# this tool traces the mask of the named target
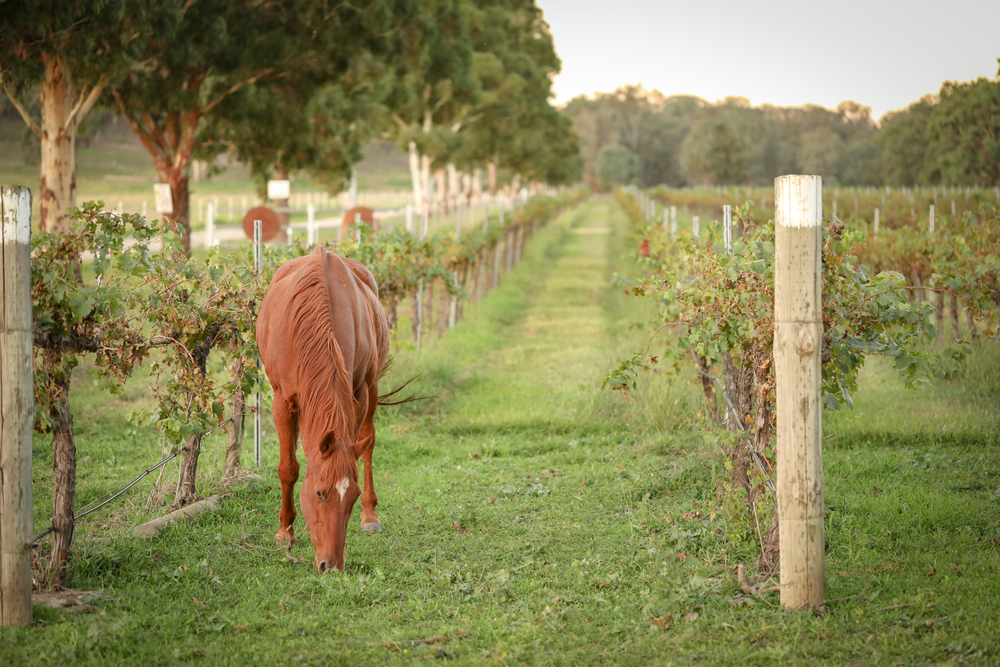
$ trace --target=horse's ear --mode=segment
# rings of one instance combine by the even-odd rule
[[[331,450],[333,449],[336,443],[335,434],[332,432],[327,432],[324,436],[320,443],[319,448],[320,452],[325,455]]]
[[[355,458],[360,458],[363,452],[367,447],[371,441],[373,436],[369,435],[368,437],[354,444],[352,448]]]

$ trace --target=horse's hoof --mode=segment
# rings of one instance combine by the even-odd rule
[[[363,532],[373,533],[381,531],[382,527],[382,523],[368,523],[360,525]]]
[[[274,537],[275,542],[281,544],[294,545],[297,541],[292,528],[279,530]]]

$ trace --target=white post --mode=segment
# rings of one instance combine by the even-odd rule
[[[875,207],[874,212],[873,239],[873,243],[877,243],[879,227],[880,217],[880,209]]]
[[[672,236],[676,236],[677,232],[677,207],[672,205],[670,208],[670,231]]]
[[[416,329],[416,346],[419,351],[421,347],[424,315],[423,308],[424,284],[422,277],[418,282],[418,289],[416,297],[416,314],[417,318]],[[425,237],[428,221],[428,213],[426,207],[422,214],[422,218],[419,226],[418,239],[422,241]]]
[[[205,247],[209,248],[213,245],[214,237],[214,228],[215,208],[213,203],[210,201],[207,208],[207,212],[205,224]]]
[[[934,290],[935,286],[935,281],[931,276],[929,283],[931,290],[929,294],[931,304],[935,309],[933,320],[939,333],[941,329],[944,301],[942,296],[940,302],[943,308],[938,308],[939,301],[937,294]],[[932,204],[929,208],[929,236],[933,237],[935,233],[935,208]]]
[[[262,411],[261,389],[263,382],[262,364],[259,354],[255,360],[260,378],[257,384],[255,400],[254,423],[254,458],[256,465],[261,466],[263,453],[262,446]],[[254,257],[254,268],[257,281],[261,281],[262,267],[262,220],[254,220],[254,237],[253,241]]]
[[[730,254],[732,254],[732,216],[731,205],[727,204],[723,206],[723,220],[724,242],[725,250]]]
[[[307,205],[307,244],[310,248],[315,245],[316,241],[315,210],[315,205],[310,201]]]
[[[692,236],[696,238],[699,237],[699,216],[693,216],[692,223]]]
[[[951,214],[954,218],[956,214],[956,208],[955,201],[951,199]]]
[[[777,491],[780,555],[780,594],[782,605],[791,609],[817,608],[825,604],[824,486],[822,456],[821,392],[822,304],[821,279],[822,243],[822,180],[820,176],[781,176],[775,180],[775,267],[774,352],[776,387],[777,435]]]
[[[31,224],[32,196],[28,186],[0,186],[0,271],[4,292],[0,305],[0,412],[3,416],[0,420],[0,627],[32,624],[32,600],[31,545],[34,521],[32,491],[32,432],[35,419],[31,283]]]

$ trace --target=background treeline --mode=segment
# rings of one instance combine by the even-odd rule
[[[590,99],[582,96],[571,100],[564,109],[580,138],[586,176],[593,186],[605,189],[616,184],[630,183],[648,187],[662,184],[673,186],[728,184],[765,185],[783,173],[820,174],[826,183],[846,185],[950,185],[991,186],[1000,184],[1000,79],[981,78],[970,82],[944,82],[938,95],[928,95],[902,110],[889,112],[876,123],[869,108],[848,100],[833,110],[813,105],[801,107],[751,106],[746,98],[729,98],[714,104],[693,96],[670,96],[631,85]]]

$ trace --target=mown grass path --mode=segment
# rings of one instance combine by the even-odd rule
[[[320,576],[311,568],[312,548],[299,520],[301,564],[288,564],[272,544],[279,502],[274,442],[269,447],[262,479],[233,488],[222,512],[145,542],[130,537],[130,528],[150,509],[82,525],[73,587],[104,591],[92,614],[72,615],[38,609],[36,627],[0,631],[0,664],[244,665],[248,664],[377,665],[440,659],[465,664],[912,664],[954,661],[981,665],[999,659],[1000,560],[997,554],[997,391],[989,373],[972,382],[904,396],[884,367],[871,369],[857,401],[869,413],[826,416],[829,597],[868,596],[830,604],[828,616],[784,614],[770,599],[748,599],[739,593],[731,567],[754,562],[754,534],[726,518],[718,509],[719,457],[703,425],[703,397],[683,378],[668,386],[659,376],[645,378],[633,404],[600,388],[600,379],[612,365],[646,343],[650,303],[621,295],[609,286],[612,272],[627,269],[631,241],[623,216],[610,200],[599,199],[562,216],[534,239],[520,265],[455,329],[420,353],[401,352],[392,380],[420,372],[419,390],[432,400],[379,412],[375,471],[383,533],[365,536],[355,525],[348,538],[347,573]],[[81,425],[80,455],[102,460],[129,446],[107,423],[101,430]],[[125,467],[81,468],[83,495],[143,467],[153,448]],[[913,409],[903,416],[897,408],[904,398]]]

